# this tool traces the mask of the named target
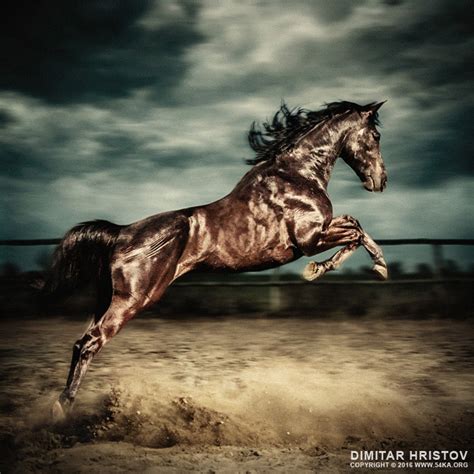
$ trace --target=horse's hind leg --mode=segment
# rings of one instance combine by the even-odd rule
[[[111,303],[112,297],[112,283],[110,277],[108,276],[98,283],[98,287],[94,317],[92,321],[91,321],[82,338],[74,343],[72,355],[66,386],[70,385],[74,373],[74,369],[79,359],[82,345],[82,340],[86,335],[99,321],[104,315]]]
[[[137,262],[130,262],[118,272],[121,276],[114,283],[114,292],[110,305],[101,318],[91,323],[84,335],[74,344],[72,361],[65,389],[53,406],[53,419],[59,419],[64,417],[64,410],[72,405],[84,376],[93,358],[111,338],[119,332],[121,328],[141,310],[159,299],[173,280],[181,247],[177,238],[175,244],[160,256],[160,262],[148,259]]]
[[[58,400],[53,406],[53,419],[59,419],[64,416],[64,410],[69,408],[73,403],[81,382],[93,358],[100,350],[138,311],[140,307],[140,302],[133,299],[129,296],[123,297],[114,297],[109,307],[101,319],[97,322],[92,322],[82,337],[74,344],[71,365],[66,385]]]

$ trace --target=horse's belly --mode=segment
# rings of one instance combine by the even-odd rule
[[[265,251],[257,253],[253,252],[242,254],[227,250],[221,249],[204,261],[202,266],[208,269],[235,271],[257,271],[277,267],[294,260],[299,256],[290,248],[284,249],[275,249],[271,252]]]
[[[269,238],[262,231],[262,235],[249,233],[238,236],[225,235],[222,239],[219,239],[209,260],[217,268],[228,269],[236,271],[248,271],[257,270],[275,267],[289,262],[297,258],[294,248],[288,241],[277,236],[273,238]]]

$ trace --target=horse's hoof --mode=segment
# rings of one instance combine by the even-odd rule
[[[56,400],[51,408],[51,418],[53,423],[59,423],[65,420],[66,416],[64,409],[59,400]]]
[[[388,278],[388,271],[386,266],[382,264],[376,263],[372,269],[378,279],[383,280],[387,280]]]
[[[316,262],[311,262],[306,265],[302,275],[304,279],[308,281],[312,281],[318,278],[324,274],[325,273],[325,269],[323,265],[319,264]]]

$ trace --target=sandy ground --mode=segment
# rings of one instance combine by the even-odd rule
[[[243,319],[185,320],[177,321],[146,318],[134,320],[99,354],[88,373],[70,417],[65,423],[53,425],[49,420],[49,408],[64,384],[72,345],[87,323],[57,319],[6,321],[0,322],[1,385],[0,402],[1,472],[220,472],[366,472],[350,468],[350,450],[385,450],[442,449],[471,450],[472,457],[474,408],[474,323],[467,321],[445,320],[378,320]],[[464,472],[472,472],[472,462]]]

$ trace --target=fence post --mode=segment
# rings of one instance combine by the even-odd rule
[[[443,248],[441,244],[432,244],[433,259],[434,265],[434,273],[436,278],[440,278],[442,277],[443,265],[444,261],[443,254]]]
[[[278,312],[281,308],[281,289],[279,285],[273,285],[271,284],[269,290],[269,307],[271,312]],[[271,279],[271,283],[277,282],[280,280],[280,268],[276,267],[272,273]]]
[[[450,307],[449,300],[449,293],[446,287],[442,281],[443,277],[444,259],[443,252],[443,248],[442,244],[432,244],[433,255],[434,265],[434,274],[436,279],[440,280],[434,287],[434,291],[437,296],[438,310],[443,316],[449,317],[449,311]]]

